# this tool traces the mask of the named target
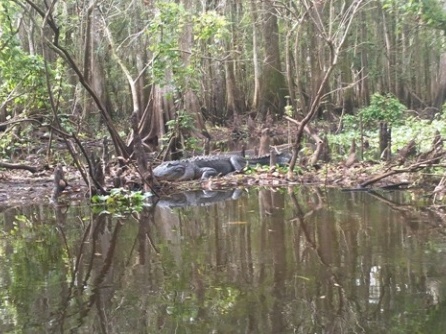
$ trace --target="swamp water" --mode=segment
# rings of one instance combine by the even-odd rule
[[[0,333],[443,333],[446,326],[446,233],[437,217],[414,202],[409,192],[369,193],[297,187],[280,189],[253,189],[230,192],[197,192],[174,196],[136,214],[121,217],[93,213],[88,205],[73,205],[65,207],[37,206],[4,209],[0,214]]]

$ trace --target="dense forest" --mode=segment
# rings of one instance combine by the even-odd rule
[[[293,139],[295,151],[300,148],[304,127],[317,118],[338,124],[344,115],[354,115],[369,105],[374,97],[393,100],[405,106],[404,114],[390,115],[385,121],[411,113],[431,118],[440,112],[446,97],[446,54],[445,50],[446,10],[440,0],[330,0],[326,1],[294,0],[171,1],[161,0],[103,1],[99,0],[3,0],[0,5],[0,121],[3,134],[0,139],[0,150],[6,158],[12,142],[26,141],[33,135],[44,132],[67,138],[111,138],[117,156],[130,157],[135,147],[135,133],[147,150],[156,150],[163,146],[172,151],[182,148],[200,147],[213,139],[208,129],[215,126],[230,128],[235,134],[251,123],[277,122],[285,118],[295,120],[299,126]]]

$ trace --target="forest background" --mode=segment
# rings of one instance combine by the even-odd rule
[[[327,137],[329,133],[339,133],[348,128],[357,129],[361,122],[377,130],[379,123],[400,124],[404,120],[412,120],[411,126],[425,120],[442,120],[442,109],[446,96],[446,51],[445,47],[446,13],[443,0],[374,0],[325,1],[293,0],[164,1],[138,0],[107,1],[93,0],[3,0],[0,4],[0,121],[3,132],[0,139],[0,151],[5,159],[17,147],[28,145],[32,138],[42,138],[42,132],[73,138],[98,138],[105,136],[112,139],[116,155],[129,158],[135,148],[131,115],[135,116],[139,136],[148,150],[157,150],[161,143],[171,151],[195,149],[215,139],[208,129],[229,127],[234,135],[243,132],[258,138],[250,128],[250,122],[272,124],[286,117],[296,120],[300,126],[292,139],[295,151],[299,151],[304,127],[317,119],[327,120],[328,128],[318,128],[317,135]],[[415,138],[418,132],[409,132]]]

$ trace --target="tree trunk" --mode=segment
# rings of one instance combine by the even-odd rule
[[[436,92],[435,96],[434,105],[438,110],[441,110],[446,98],[446,53],[442,53],[444,54],[441,54],[437,77],[438,77],[436,87]]]
[[[201,112],[199,100],[196,92],[192,89],[192,85],[186,77],[183,89],[183,107],[184,111],[192,116],[195,121],[195,127],[193,131],[187,135],[194,136],[204,137],[210,140],[210,136],[206,128]],[[180,47],[182,51],[182,58],[183,66],[187,67],[190,63],[190,59],[192,52],[193,42],[192,24],[190,23],[184,25],[180,43]],[[193,5],[192,0],[182,0],[185,10],[192,10]]]
[[[350,67],[350,61],[349,57],[344,57],[343,61],[341,66],[342,68],[340,76],[340,82],[339,85],[341,86],[336,88],[340,91],[340,100],[342,103],[342,108],[344,113],[349,114],[353,114],[354,106],[354,91],[353,86],[349,85],[353,83],[353,74]],[[346,85],[348,87],[342,87]]]
[[[252,98],[252,110],[257,111],[260,105],[261,73],[259,57],[260,57],[259,53],[260,53],[259,47],[260,39],[260,35],[258,27],[258,16],[257,9],[256,0],[252,0],[250,1],[252,20],[252,44],[253,70],[254,84]]]
[[[294,79],[294,75],[298,68],[294,68],[293,55],[293,50],[291,46],[291,39],[293,35],[293,29],[289,26],[289,31],[286,35],[285,46],[285,64],[286,72],[287,88],[289,96],[289,103],[292,107],[293,113],[296,114],[298,107],[297,103],[296,84]],[[296,115],[287,115],[290,116],[294,116]]]
[[[379,153],[382,159],[386,161],[389,161],[391,156],[391,129],[386,122],[381,122],[380,124],[379,139],[379,145],[380,151]]]
[[[279,40],[279,32],[277,18],[276,14],[272,12],[274,7],[271,1],[266,1],[263,8],[265,13],[262,19],[262,26],[264,53],[263,70],[261,76],[261,82],[260,103],[258,106],[258,116],[261,121],[265,120],[268,113],[274,118],[279,118],[283,115],[285,104],[285,96],[287,95],[285,79],[281,69],[281,62]]]
[[[368,106],[370,103],[370,99],[369,82],[368,73],[369,65],[368,54],[368,50],[369,46],[367,44],[359,45],[360,51],[360,62],[361,66],[357,69],[359,72],[359,80],[360,78],[359,91],[360,101],[362,106]],[[366,11],[361,11],[360,16],[361,20],[360,27],[360,40],[362,41],[368,39],[367,18]]]
[[[242,114],[243,110],[243,101],[241,98],[241,93],[238,87],[236,82],[235,65],[235,60],[231,57],[225,62],[226,84],[226,95],[227,117],[228,120],[233,120],[237,118]]]

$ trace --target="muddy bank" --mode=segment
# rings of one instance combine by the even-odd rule
[[[205,181],[163,182],[154,188],[155,192],[161,196],[181,191],[197,189],[205,189],[212,190],[239,187],[264,186],[282,187],[302,185],[324,187],[335,187],[347,189],[357,189],[361,183],[375,176],[386,172],[386,165],[379,164],[358,163],[348,168],[340,164],[331,164],[321,165],[318,169],[312,168],[302,168],[292,179],[288,179],[286,173],[275,168],[265,168],[247,173],[241,173],[214,178]],[[54,186],[53,171],[49,170],[33,174],[25,170],[0,171],[0,208],[38,203],[46,203],[50,202]],[[392,185],[402,185],[402,188],[422,192],[426,195],[431,195],[439,181],[439,177],[420,172],[413,173],[400,173],[386,177],[372,184],[369,189],[392,189]],[[88,199],[89,195],[88,188],[78,171],[72,168],[64,168],[66,179],[69,185],[61,194],[59,199],[63,202]],[[135,180],[139,177],[134,173],[128,173],[127,178],[135,188]],[[107,178],[107,186],[111,188],[111,178]]]
[[[26,171],[0,171],[0,209],[9,207],[50,202],[51,197],[54,187],[54,181],[53,172],[50,170],[33,174]],[[81,178],[77,171],[73,170],[68,170],[66,174],[69,185],[60,198],[68,201],[85,199],[88,194],[88,189]]]

